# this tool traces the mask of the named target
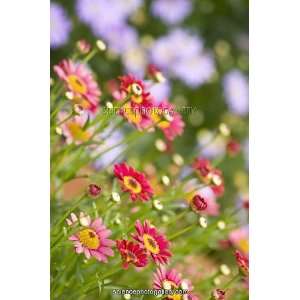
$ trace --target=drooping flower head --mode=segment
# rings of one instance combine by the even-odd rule
[[[117,240],[116,243],[118,249],[122,258],[123,262],[123,268],[126,269],[128,268],[129,264],[133,264],[137,267],[144,267],[146,266],[148,262],[147,253],[145,249],[143,248],[138,244],[131,241],[125,240]]]
[[[166,264],[171,256],[169,249],[169,242],[164,235],[158,232],[157,229],[146,220],[143,225],[138,219],[135,224],[136,233],[131,236],[143,246],[156,264]]]
[[[137,171],[133,168],[124,163],[114,165],[114,174],[119,180],[121,184],[123,191],[129,192],[132,200],[134,201],[139,200],[143,201],[147,201],[151,198],[153,194],[153,190],[145,175],[142,173]]]
[[[56,3],[51,2],[50,5],[50,42],[51,48],[57,48],[62,46],[66,44],[68,41],[71,29],[72,29],[72,24],[70,20],[62,6]]]
[[[249,273],[249,262],[248,258],[244,255],[238,250],[235,251],[235,256],[237,264],[241,272],[244,276],[248,277]]]
[[[179,289],[182,281],[181,276],[178,272],[174,269],[167,270],[167,269],[161,266],[156,270],[156,273],[154,273],[153,280],[153,288],[159,290],[163,290]],[[170,295],[165,298],[166,299],[181,299],[181,295],[177,294],[173,294],[175,295]]]
[[[185,125],[180,114],[176,112],[173,105],[167,101],[162,101],[157,107],[153,108],[151,115],[153,121],[158,128],[161,129],[165,136],[167,140],[171,141],[175,139],[175,138],[183,133],[183,129]]]
[[[92,73],[87,67],[87,66],[81,63],[76,63],[71,60],[62,60],[59,64],[54,66],[54,70],[60,79],[64,81],[68,91],[69,91],[74,102],[78,104],[83,108],[93,112],[97,110],[99,103],[99,98],[101,94],[100,90],[97,83],[93,77]]]
[[[68,143],[69,144],[73,142],[76,144],[80,144],[88,141],[91,137],[93,133],[94,129],[92,128],[84,129],[85,125],[87,121],[87,115],[76,115],[62,124],[60,127],[61,127],[62,133],[65,138],[67,144]],[[68,114],[63,111],[58,113],[58,122],[63,122],[67,117],[68,119]]]
[[[224,181],[222,173],[222,171],[212,166],[210,161],[204,158],[200,158],[202,157],[196,159],[192,166],[197,172],[203,182],[210,185],[216,196],[222,196],[224,192]]]
[[[205,198],[198,194],[196,194],[192,199],[190,203],[191,208],[197,213],[200,213],[206,209],[208,205],[206,200],[205,199]]]
[[[107,256],[114,256],[113,250],[110,248],[115,244],[113,240],[107,239],[111,235],[111,231],[107,229],[103,223],[101,218],[96,218],[94,221],[90,221],[87,225],[83,227],[75,234],[70,236],[69,239],[73,242],[75,249],[76,253],[81,254],[79,253],[83,253],[88,260],[91,257],[95,257],[98,261],[107,262]]]

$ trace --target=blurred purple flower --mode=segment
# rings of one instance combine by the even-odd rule
[[[180,22],[190,13],[192,9],[192,5],[190,0],[156,0],[152,3],[152,7],[151,7],[153,15],[160,18],[166,23],[172,25]]]
[[[50,44],[51,48],[57,48],[62,46],[67,43],[71,29],[72,29],[72,24],[70,20],[67,16],[65,11],[61,5],[52,2],[50,5]]]
[[[210,55],[201,53],[200,55],[196,55],[179,61],[178,63],[174,65],[172,69],[175,75],[183,81],[189,86],[193,88],[197,87],[208,81],[212,76],[215,70],[214,61]]]
[[[122,153],[125,149],[125,147],[122,143],[121,145],[114,148],[100,156],[95,162],[95,166],[97,169],[104,168],[108,166],[113,162],[117,162],[122,159]],[[123,140],[124,137],[122,131],[118,130],[113,131],[111,135],[111,133],[112,127],[108,127],[110,128],[105,129],[101,135],[100,137],[104,139],[105,143],[96,148],[95,154],[97,154],[105,151],[110,147],[119,143]]]
[[[165,100],[169,98],[171,92],[171,88],[170,84],[167,80],[165,81],[160,83],[156,83],[152,85],[149,89],[149,91],[153,97],[153,100],[156,105]]]
[[[174,64],[180,60],[194,55],[200,52],[203,47],[203,43],[201,39],[197,36],[190,34],[185,30],[179,28],[171,31],[169,34],[158,39],[154,43],[150,53],[153,63],[159,66],[160,68],[169,70],[172,66]]]
[[[238,115],[246,115],[248,112],[248,81],[245,75],[244,75],[238,70],[232,70],[224,76],[223,83],[225,98],[230,110],[234,113]]]
[[[197,87],[209,80],[215,71],[215,66],[213,58],[208,54],[203,51],[203,42],[198,36],[190,34],[188,31],[181,29],[175,29],[166,36],[159,38],[154,44],[150,52],[151,61],[170,74],[184,81],[189,86],[193,88]]]
[[[120,24],[112,26],[111,26],[109,30],[101,32],[101,28],[97,35],[97,31],[95,28],[95,32],[97,36],[99,36],[105,40],[109,46],[111,50],[118,54],[122,54],[124,52],[137,45],[138,43],[138,35],[135,29],[126,24]]]
[[[122,61],[124,66],[126,70],[126,72],[131,73],[136,76],[143,79],[147,65],[147,57],[145,49],[137,45],[133,45],[135,46],[131,47],[125,51],[122,55]]]

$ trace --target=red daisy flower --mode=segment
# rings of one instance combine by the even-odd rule
[[[149,221],[145,221],[143,225],[139,220],[137,220],[135,226],[137,233],[131,236],[142,245],[147,251],[149,253],[156,264],[164,264],[168,263],[168,259],[172,256],[169,250],[169,242],[163,234],[160,234],[154,226],[150,225]]]
[[[241,273],[247,277],[249,274],[249,261],[247,257],[240,252],[241,251],[236,250],[235,253],[235,255],[236,261],[241,272]]]
[[[130,263],[134,264],[137,267],[144,267],[146,266],[148,262],[147,253],[145,249],[143,248],[138,244],[131,241],[125,240],[117,240],[116,243],[118,249],[122,258],[123,262],[123,269],[127,269]]]
[[[99,98],[101,94],[100,90],[96,81],[95,81],[91,72],[87,67],[87,66],[81,63],[76,63],[71,60],[64,60],[58,64],[54,66],[54,70],[60,79],[64,81],[68,90],[72,95],[73,101],[79,104],[84,108],[90,111],[94,112],[97,110],[99,103]]]
[[[151,117],[153,121],[159,129],[161,129],[165,136],[167,140],[171,141],[175,139],[175,137],[182,134],[185,125],[180,114],[175,111],[173,105],[167,101],[163,101],[156,107],[152,109]]]
[[[149,98],[150,93],[145,91],[146,87],[142,80],[140,80],[129,74],[129,75],[119,77],[120,81],[120,88],[121,94],[124,94],[124,97],[128,95],[130,101],[126,101],[126,103],[120,109],[119,113],[126,118],[129,122],[133,124],[139,129],[145,129],[151,125],[152,121],[149,115],[153,105]]]
[[[204,158],[200,158],[202,157],[198,158],[197,158],[193,164],[193,168],[197,170],[200,174],[201,177],[206,178],[210,172],[211,172],[213,168],[209,160]]]
[[[197,171],[200,177],[206,184],[210,184],[212,189],[214,192],[216,196],[222,196],[224,192],[224,181],[222,173],[223,172],[219,169],[215,168],[212,166],[210,161],[204,158],[197,158],[193,164],[193,168]]]
[[[151,198],[153,194],[153,190],[145,175],[137,171],[133,168],[124,163],[114,165],[114,173],[116,177],[120,180],[122,187],[123,191],[129,192],[132,200],[134,201],[139,200],[143,201],[147,201]]]

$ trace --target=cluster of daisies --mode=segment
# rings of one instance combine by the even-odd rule
[[[58,119],[59,129],[68,142],[82,143],[88,141],[93,135],[94,128],[86,126],[88,120],[94,119],[97,114],[105,114],[111,108],[111,115],[115,114],[121,116],[139,130],[152,131],[156,128],[162,131],[168,142],[172,141],[178,136],[182,134],[185,125],[179,112],[177,112],[175,106],[166,99],[157,105],[154,97],[149,91],[150,87],[156,82],[164,81],[164,77],[158,68],[153,65],[149,65],[148,70],[149,81],[147,83],[130,74],[118,77],[118,80],[112,80],[109,84],[109,88],[114,104],[108,102],[106,108],[101,110],[100,105],[100,101],[101,91],[93,73],[85,62],[66,59],[54,66],[54,71],[65,86],[66,91],[65,96],[71,100],[75,113],[71,118],[67,119],[67,112],[61,110],[58,114]],[[83,40],[78,45],[81,53],[85,53],[90,50]]]
[[[112,80],[107,83],[107,89],[112,99],[104,108],[100,106],[102,92],[97,82],[95,75],[88,65],[88,59],[94,55],[95,51],[86,41],[80,40],[77,44],[77,48],[80,59],[66,59],[54,66],[54,71],[60,80],[54,93],[64,92],[65,97],[70,101],[72,107],[71,114],[64,110],[54,110],[56,132],[64,136],[66,144],[77,144],[89,143],[97,140],[95,136],[109,126],[109,122],[102,128],[108,115],[111,121],[116,121],[106,113],[109,108],[124,121],[131,125],[139,131],[151,132],[157,129],[162,132],[168,144],[183,133],[185,125],[181,116],[174,105],[166,99],[158,103],[150,91],[154,84],[163,82],[165,78],[159,68],[151,63],[148,67],[148,82],[128,74]],[[193,287],[190,281],[182,278],[181,274],[174,269],[169,269],[167,265],[171,262],[172,255],[170,242],[160,229],[156,227],[147,219],[134,221],[135,231],[130,233],[127,239],[111,239],[112,231],[106,227],[102,218],[92,219],[88,214],[81,212],[77,216],[73,211],[66,220],[71,232],[69,239],[73,244],[76,254],[84,254],[86,259],[94,258],[100,262],[108,263],[108,258],[114,256],[114,248],[119,252],[123,268],[127,269],[131,266],[139,269],[144,268],[152,262],[157,268],[153,276],[153,288],[168,290],[186,290],[187,294],[176,294],[165,298],[172,299],[195,300],[199,298],[192,293]],[[205,214],[216,215],[218,208],[213,199],[223,196],[225,188],[222,171],[206,158],[201,156],[195,159],[190,165],[191,169],[197,176],[196,183],[188,184],[183,180],[184,198],[193,212],[201,216]],[[147,176],[126,163],[125,162],[113,164],[113,174],[118,182],[123,193],[127,193],[132,202],[138,202],[143,203],[151,200],[156,193]],[[249,264],[244,245],[241,239],[232,238],[230,240],[235,247],[243,251],[236,250],[235,255],[236,261],[242,275],[247,279],[249,272]],[[227,151],[230,155],[234,155],[240,151],[240,143],[232,138],[227,142]],[[216,300],[224,300],[226,291],[222,289],[215,289],[210,297]],[[89,184],[88,193],[93,196],[98,196],[102,191],[101,187],[96,184]],[[100,41],[97,48],[106,47]],[[204,223],[199,222],[202,227],[207,227]],[[54,98],[54,108],[58,105]]]

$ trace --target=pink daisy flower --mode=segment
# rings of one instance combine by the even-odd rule
[[[173,105],[167,101],[162,101],[158,106],[158,107],[153,108],[152,111],[151,116],[153,121],[159,129],[161,129],[165,136],[167,140],[171,141],[175,139],[176,136],[180,136],[183,132],[184,127],[185,125],[180,114],[175,111]]]
[[[97,218],[93,221],[90,221],[89,224],[73,235],[68,238],[74,243],[75,252],[79,254],[84,252],[85,257],[88,259],[93,256],[99,261],[105,262],[109,261],[107,259],[108,256],[113,256],[114,254],[111,248],[116,242],[107,238],[111,235],[111,231],[107,229],[103,223],[101,218]]]
[[[241,251],[246,255],[248,255],[249,249],[249,232],[247,227],[243,227],[235,229],[229,233],[229,240],[233,246],[237,248]]]
[[[130,263],[134,264],[137,267],[144,267],[147,265],[148,261],[147,254],[146,250],[139,245],[139,244],[126,240],[117,240],[116,243],[121,256],[123,261],[123,269],[127,269]]]
[[[85,129],[84,130],[84,126],[86,123],[88,118],[87,114],[82,114],[84,115],[77,115],[73,117],[69,120],[65,122],[60,126],[62,131],[62,133],[66,140],[66,143],[70,144],[73,142],[76,144],[80,144],[88,141],[91,137],[93,133],[93,128]],[[63,111],[62,111],[58,113],[58,123],[62,122],[64,120],[68,117],[67,113]]]
[[[147,201],[151,198],[153,194],[153,190],[145,175],[137,171],[133,168],[124,163],[114,165],[114,174],[119,180],[121,184],[123,191],[129,192],[132,200],[134,201],[139,200],[143,201]]]
[[[101,92],[91,72],[87,67],[87,66],[81,63],[76,63],[71,60],[65,59],[58,64],[54,66],[54,70],[60,79],[64,81],[69,92],[71,93],[73,101],[89,111],[94,112],[97,110],[99,103],[99,99]]]
[[[119,93],[118,99],[121,100],[128,96],[129,98],[120,109],[119,113],[131,123],[141,130],[149,127],[152,123],[149,111],[151,111],[153,105],[149,98],[149,92],[146,92],[146,87],[143,81],[136,78],[131,74],[119,77],[120,82]]]
[[[158,232],[154,226],[150,225],[149,221],[144,221],[144,225],[138,219],[135,224],[136,234],[132,234],[132,237],[143,246],[156,264],[164,264],[168,263],[169,258],[172,256],[169,250],[169,242],[164,235]]]
[[[165,289],[179,289],[182,281],[181,276],[178,272],[174,269],[167,270],[167,269],[161,266],[156,270],[156,273],[154,273],[153,280],[153,288],[158,290]]]

